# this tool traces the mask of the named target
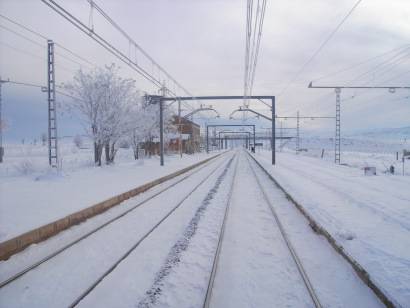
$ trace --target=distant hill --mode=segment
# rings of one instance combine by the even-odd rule
[[[397,140],[403,140],[405,139],[410,140],[410,126],[406,127],[400,128],[384,128],[372,129],[349,131],[345,131],[342,129],[341,133],[341,137],[345,138],[368,139],[374,139]],[[304,132],[301,129],[301,137],[310,138],[314,137],[323,138],[335,138],[335,131],[313,132]]]

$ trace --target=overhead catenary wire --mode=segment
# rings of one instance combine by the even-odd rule
[[[2,15],[0,15],[0,17],[1,17],[8,20],[9,21],[29,31],[47,40],[49,39],[37,33],[32,30],[25,27],[10,19]]]
[[[293,82],[304,70],[316,56],[331,38],[341,26],[354,10],[358,5],[361,1],[362,0],[359,0],[356,4],[347,15],[336,28],[321,46],[309,60],[296,75],[290,82],[280,93],[277,97],[280,97],[287,89]]]
[[[408,44],[398,48],[382,54],[378,56],[372,58],[346,68],[330,74],[312,81],[313,82],[329,77],[339,73],[350,69],[358,66],[376,59],[381,57],[398,50],[403,48],[409,46],[410,44]]]
[[[10,48],[21,52],[34,57],[46,62],[47,62],[47,60],[32,54],[27,52],[14,47],[8,45],[0,42],[0,44],[6,46]],[[54,65],[73,74],[75,74],[76,73],[66,68],[59,65]]]
[[[75,26],[80,30],[99,44],[134,70],[150,82],[159,88],[162,88],[163,86],[160,81],[157,80],[151,75],[135,63],[133,62],[126,56],[96,33],[95,31],[91,31],[91,29],[85,25],[71,14],[59,5],[53,0],[48,1],[54,5],[49,4],[46,0],[42,0],[43,4],[44,3],[64,18]],[[155,61],[154,61],[158,68],[161,70],[191,97],[196,98],[185,89],[177,82],[167,73],[157,65]],[[93,1],[93,6],[101,13],[102,11]],[[117,29],[121,29],[110,19],[109,20]],[[168,93],[172,94],[174,97],[178,96],[168,89]],[[211,121],[199,113],[199,115],[203,117],[206,122]],[[139,46],[132,40],[129,36],[129,40],[133,42],[138,48]],[[191,110],[195,110],[187,104],[186,106]],[[126,33],[121,30],[119,30],[122,34]],[[104,13],[105,16],[109,17]]]
[[[0,26],[1,27],[23,38],[43,48],[47,49],[47,47],[36,42],[20,34],[5,27],[1,25]],[[72,52],[60,45],[56,43],[54,44],[57,45],[61,48],[74,55],[81,59],[97,68],[99,67],[95,65],[81,57]],[[61,54],[57,52],[54,53],[64,58],[88,69],[92,70],[92,69],[80,63]],[[22,26],[23,28],[28,29],[26,28]]]
[[[247,15],[246,36],[245,59],[244,91],[243,107],[246,108],[246,106],[250,104],[249,98],[252,94],[252,90],[254,78],[256,70],[258,56],[261,38],[266,7],[266,0],[262,0],[260,6],[260,1],[258,0],[256,6],[255,21],[253,31],[253,37],[252,34],[253,4],[253,0],[248,0],[247,5]],[[243,112],[242,121],[243,126],[244,126],[248,117],[247,112]],[[250,44],[251,40],[253,41],[252,45],[252,49],[250,51]]]
[[[162,86],[160,79],[160,73],[161,71],[170,79],[181,89],[187,94],[194,98],[196,97],[192,94],[179,83],[168,73],[150,56],[123,30],[93,1],[87,0],[93,8],[94,8],[116,28],[124,37],[128,39],[128,42],[133,44],[140,52],[150,60],[152,64],[156,66],[158,69],[159,78],[158,83],[153,83],[157,86],[161,88]],[[123,61],[131,67],[131,63],[138,67],[138,68],[142,70],[149,75],[148,73],[143,70],[140,66],[138,66],[136,62],[132,62],[128,57],[124,56],[128,61],[128,64],[124,59]],[[168,92],[176,97],[179,96],[168,88]],[[48,0],[56,5],[58,5],[52,0]],[[207,105],[202,103],[198,101],[198,103],[202,105]],[[91,32],[95,35],[95,30]],[[194,109],[188,105],[192,111]],[[151,77],[154,78],[153,74],[152,72]],[[204,118],[205,121],[208,121],[208,119]],[[44,2],[46,1],[42,0]]]

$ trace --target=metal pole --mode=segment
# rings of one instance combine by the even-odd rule
[[[299,130],[299,110],[297,113],[297,131],[296,146],[296,155],[299,155],[299,147],[300,143],[299,145],[300,140],[299,137],[300,139]]]
[[[48,49],[47,53],[48,61],[48,90],[47,88],[48,96],[48,136],[49,164],[55,167],[58,167],[58,149],[57,128],[55,92],[55,73],[54,50],[54,44],[52,40],[48,40]],[[53,165],[53,159],[55,159],[55,165]]]
[[[256,143],[255,139],[256,141],[255,134],[255,124],[253,127],[253,145],[255,150],[256,148],[255,143]]]
[[[1,105],[2,101],[1,92],[1,87],[2,83],[8,82],[4,80],[1,80],[1,76],[0,78],[0,163],[4,162],[3,161],[3,155],[4,151],[2,145],[2,129],[3,131],[2,122]]]
[[[180,122],[181,114],[181,100],[182,99],[178,98],[178,118]]]
[[[275,130],[275,97],[273,97],[271,103],[272,101],[272,142],[272,165],[275,165],[275,133],[276,135]]]
[[[225,149],[229,148],[228,147],[227,142],[227,137],[225,134]]]
[[[335,146],[335,163],[340,163],[340,95],[341,89],[339,88],[335,88],[336,96],[336,127]]]
[[[163,104],[162,97],[159,98],[160,117],[160,165],[163,166],[164,166],[164,153],[163,134]]]
[[[0,163],[4,162],[3,161],[3,155],[2,138],[2,129],[3,131],[2,125],[1,108],[1,86],[3,82],[0,76]]]
[[[209,138],[208,131],[209,127],[210,126],[206,125],[206,146],[207,154],[209,154]]]

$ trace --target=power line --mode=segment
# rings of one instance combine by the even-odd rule
[[[365,63],[369,62],[373,60],[381,57],[388,54],[403,48],[409,46],[410,44],[408,44],[406,45],[401,47],[385,53],[375,57],[359,63],[344,69],[340,70],[336,72],[325,76],[318,79],[311,81],[313,82],[326,78],[339,73],[350,69]]]
[[[1,25],[0,26],[1,27],[21,37],[29,41],[30,41],[35,44],[41,47],[46,48],[46,47],[28,38],[13,31]]]
[[[16,82],[10,81],[9,80],[6,82],[10,83],[29,86],[35,87],[44,88],[46,87],[42,86],[41,86],[29,84]]]
[[[17,25],[37,35],[47,40],[48,40],[47,38],[27,28],[21,25],[16,22],[9,19],[2,15],[0,15],[0,17],[4,18]]]
[[[362,0],[359,0],[357,3],[348,14],[337,27],[322,45],[310,59],[305,65],[297,74],[285,88],[277,97],[278,97],[283,94],[282,93],[286,91],[286,90],[293,82],[302,72],[309,64],[320,51],[335,33],[349,16],[358,5],[361,1]]]
[[[71,51],[57,43],[54,44],[57,45],[61,48],[75,56],[84,61],[97,68],[99,68],[98,66],[85,59]],[[48,48],[24,36],[5,27],[1,25],[0,26],[1,27],[25,39],[32,42],[37,45],[43,48]],[[45,39],[47,39],[47,38],[23,26],[1,15],[0,16],[2,17],[29,31]],[[56,52],[56,54],[60,55],[68,60],[80,65],[86,68],[91,70],[92,69],[84,65],[61,54]]]
[[[145,78],[156,86],[162,88],[163,86],[160,81],[158,81],[151,75],[135,63],[113,46],[96,33],[93,29],[91,29],[85,25],[71,14],[55,2],[53,0],[49,0],[54,6],[46,2],[46,0],[42,0],[43,4],[44,3],[59,14],[64,18],[75,26],[107,50]],[[189,95],[194,98],[196,98],[184,88],[174,79],[166,72],[147,54],[117,25],[92,1],[93,8],[94,7],[115,27],[133,44],[151,60],[158,68],[162,72]],[[176,97],[178,96],[168,89],[168,93],[172,94],[172,95]],[[187,105],[188,109],[194,110],[191,106]],[[210,121],[204,117],[204,116],[200,114],[204,119],[206,121]]]
[[[0,42],[0,44],[1,44],[8,47],[21,52],[34,57],[47,62],[47,60],[32,54],[27,52],[14,47],[8,45]],[[66,68],[59,65],[54,65],[69,72],[73,74],[76,74],[70,70],[66,69]]]

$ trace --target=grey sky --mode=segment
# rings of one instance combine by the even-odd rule
[[[406,1],[375,1],[363,0],[306,69],[282,95],[278,96],[356,4],[358,0],[330,1],[268,1],[253,91],[253,95],[277,95],[277,116],[292,116],[299,110],[302,116],[335,116],[335,96],[320,100],[333,90],[307,89],[309,82],[403,46],[410,43],[410,3]],[[110,1],[96,0],[97,5],[120,26],[127,34],[174,78],[194,95],[243,95],[246,12],[246,0],[168,1]],[[137,87],[151,93],[158,89],[109,53],[39,0],[0,0],[0,13],[4,16],[52,40],[97,65],[116,63],[121,77],[137,79]],[[357,91],[342,89],[342,131],[366,128],[410,126],[409,90],[398,90],[394,95],[385,90]],[[13,118],[13,127],[3,135],[5,140],[18,140],[23,136],[29,141],[47,129],[46,95],[37,88],[10,84],[2,84],[2,114]],[[14,81],[46,86],[46,50],[0,27],[0,76]],[[353,84],[357,85],[409,86],[410,60],[400,64],[379,76],[384,70]],[[404,48],[362,65],[316,82],[317,85],[345,85],[405,49]],[[94,10],[93,16],[95,32],[128,55],[129,43]],[[86,0],[56,0],[59,4],[88,26],[91,7]],[[58,118],[59,136],[81,133],[82,129],[77,121],[64,116]],[[211,102],[221,115],[220,123],[227,124],[228,116],[243,102],[239,101]],[[302,120],[302,130],[334,130],[334,119]],[[15,25],[4,18],[0,18],[0,24],[46,47],[47,41]],[[55,70],[57,83],[72,80],[73,74],[59,67]],[[56,55],[57,64],[73,72],[80,66]],[[268,114],[268,109],[261,103],[251,101],[251,108]],[[56,47],[56,51],[89,67],[85,62]],[[266,127],[270,124],[264,120],[250,120],[258,127]],[[295,127],[295,121],[289,119],[283,123],[287,127]],[[409,49],[388,63],[410,54]],[[150,63],[140,62],[150,72]],[[142,61],[141,53],[137,53],[137,61]],[[28,55],[11,47],[19,49],[36,56]],[[58,100],[66,100],[61,96],[57,96]],[[230,123],[241,124],[240,120]],[[136,56],[132,50],[132,60]],[[400,74],[404,75],[389,81]]]

